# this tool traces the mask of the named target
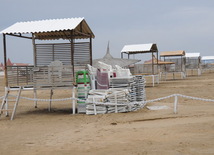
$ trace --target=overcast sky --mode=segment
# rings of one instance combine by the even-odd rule
[[[202,56],[214,55],[214,0],[104,0],[36,0],[0,0],[1,9],[0,10],[0,31],[8,27],[17,22],[47,19],[65,18],[80,17],[84,17],[86,21],[95,35],[95,39],[93,39],[93,59],[104,57],[106,50],[108,41],[110,41],[110,52],[115,57],[120,57],[120,52],[124,45],[131,44],[135,44],[156,43],[159,50],[159,52],[164,51],[184,50],[187,52],[200,52]],[[7,37],[7,43],[8,57],[14,62],[33,63],[33,55],[32,43],[30,40],[13,37]],[[2,33],[0,36],[0,62],[3,62],[3,48]]]

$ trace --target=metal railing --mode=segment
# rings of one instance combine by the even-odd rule
[[[37,67],[31,66],[7,66],[8,84],[8,86],[12,87],[21,86],[31,86],[35,88],[50,87],[69,87],[73,85],[73,75],[72,66],[68,65],[64,65],[62,66],[41,66]]]

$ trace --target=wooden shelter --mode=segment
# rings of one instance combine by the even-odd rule
[[[161,52],[160,55],[160,60],[161,58],[165,59],[163,61],[175,62],[173,63],[175,64],[167,64],[163,65],[163,68],[162,66],[160,73],[161,71],[161,76],[164,72],[165,75],[165,79],[168,73],[173,73],[173,78],[176,78],[174,77],[175,73],[180,73],[182,78],[185,78],[186,76],[185,61],[186,63],[185,58],[185,51],[181,50],[177,51]]]
[[[21,90],[30,88],[34,90],[41,89],[51,89],[51,95],[53,94],[52,90],[56,88],[72,88],[75,81],[75,72],[81,69],[85,69],[86,65],[88,64],[92,65],[92,40],[95,36],[86,22],[84,18],[67,18],[65,19],[42,20],[38,21],[18,22],[0,32],[3,36],[4,55],[5,77],[5,84],[7,91],[1,107],[0,111],[2,111],[7,101],[9,90],[15,89],[19,88],[19,94],[16,100],[15,106],[16,104],[17,106]],[[32,40],[33,48],[33,54],[34,66],[9,66],[7,63],[7,57],[6,36],[11,36],[23,38],[30,39]],[[60,40],[65,40],[61,43],[39,43],[36,41],[40,41]],[[16,105],[14,108],[13,115],[15,114]],[[36,91],[34,91],[35,95],[36,97]]]
[[[140,74],[145,76],[146,77],[151,77],[152,79],[152,83],[154,87],[155,82],[158,83],[159,83],[158,63],[158,49],[156,44],[150,43],[148,44],[141,44],[125,45],[121,51],[121,58],[123,58],[123,54],[127,54],[128,56],[128,60],[130,57],[130,55],[142,54],[151,53],[152,60],[151,62],[153,63],[149,64],[136,64],[129,70],[132,70],[132,74]],[[157,61],[155,63],[154,59],[154,55],[156,54]]]
[[[202,56],[201,60],[202,62],[202,72],[208,71],[209,72],[213,72],[214,70],[214,56]]]
[[[151,73],[148,74],[154,75],[158,73],[155,73],[155,68],[154,68],[156,64],[157,71],[158,69],[158,65],[157,61],[155,64],[153,59],[154,57],[154,53],[156,53],[157,60],[158,58],[158,49],[156,44],[151,43],[149,44],[137,44],[129,45],[125,45],[121,51],[121,58],[123,58],[123,54],[127,54],[129,59],[130,57],[130,55],[140,54],[151,53],[152,60],[151,69]]]
[[[186,68],[186,72],[187,76],[190,75],[196,75],[194,74],[199,75],[201,75],[201,58],[200,53],[187,53],[185,54],[186,62],[185,66]]]
[[[43,20],[39,21],[19,22],[11,26],[0,32],[3,34],[4,55],[5,73],[5,83],[6,87],[15,86],[21,86],[32,85],[37,88],[38,87],[49,86],[47,87],[72,86],[73,78],[76,71],[81,68],[84,68],[86,64],[92,64],[92,40],[95,36],[86,22],[84,18],[69,18],[67,19]],[[7,65],[6,35],[17,37],[31,39],[33,45],[34,65],[26,67],[19,67],[15,68]],[[61,67],[62,69],[60,74],[62,75],[59,80],[59,77],[53,76],[56,74],[52,65],[54,61],[60,61],[62,66]],[[58,39],[68,40],[68,43],[36,43],[37,40],[60,40]],[[77,39],[89,39],[89,42],[76,42]],[[25,70],[25,75],[23,78],[23,74],[19,74]],[[41,80],[42,76],[44,78]]]

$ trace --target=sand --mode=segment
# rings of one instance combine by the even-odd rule
[[[135,112],[98,115],[87,115],[81,114],[71,115],[70,103],[54,103],[52,112],[47,112],[48,103],[40,103],[36,110],[32,102],[21,100],[14,120],[10,122],[9,117],[2,116],[0,120],[0,155],[48,155],[93,154],[100,155],[111,154],[122,155],[126,154],[141,155],[198,155],[214,154],[214,103],[180,98],[179,96],[178,103],[178,114],[173,114],[173,98],[154,103],[148,104],[150,106],[167,106],[169,109],[157,110],[148,110],[146,107]],[[158,86],[152,87],[146,87],[147,99],[153,99],[166,96],[177,93],[192,96],[204,98],[214,99],[214,73],[205,73],[200,76],[193,76],[186,79],[182,79],[162,81]],[[54,94],[54,98],[68,97],[70,93],[68,89],[64,92],[60,91]],[[48,96],[49,92],[45,91],[41,91],[38,96],[42,98]],[[32,92],[24,92],[23,96],[33,97]],[[4,92],[4,87],[0,86],[0,97]]]

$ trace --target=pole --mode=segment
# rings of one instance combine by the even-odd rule
[[[37,65],[36,56],[36,47],[34,34],[32,32],[32,39],[33,49],[34,63],[34,67],[38,66]]]
[[[90,35],[90,64],[92,67],[92,37]]]
[[[177,112],[177,109],[178,97],[179,96],[175,95],[174,106],[174,114],[178,113]]]
[[[76,107],[75,106],[75,100],[73,98],[72,102],[72,106],[73,114],[75,114]],[[72,97],[75,98],[76,87],[73,87],[72,92]]]
[[[8,87],[8,81],[7,68],[7,57],[6,44],[6,36],[7,35],[3,34],[3,41],[4,55],[4,68],[5,82],[5,87]]]
[[[70,40],[71,46],[71,63],[72,67],[73,79],[75,80],[74,66],[74,44],[73,33],[73,29],[71,32],[71,42]]]
[[[154,76],[154,61],[153,54],[153,50],[152,52],[152,73]]]
[[[158,64],[158,50],[156,51],[157,63],[157,74],[159,74],[158,67],[159,67]]]

